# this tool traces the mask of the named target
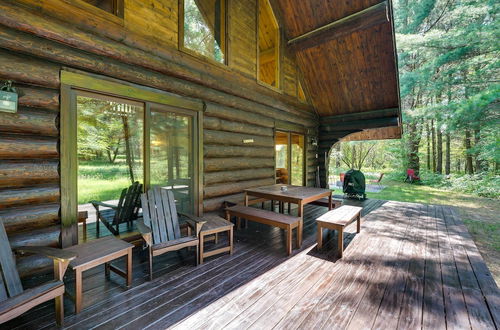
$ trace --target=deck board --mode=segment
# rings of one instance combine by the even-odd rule
[[[308,205],[305,209],[303,246],[288,257],[284,252],[285,236],[281,230],[260,224],[249,222],[249,228],[235,231],[235,250],[232,256],[211,257],[202,265],[195,267],[192,253],[177,254],[171,253],[155,259],[155,280],[148,282],[147,267],[140,248],[134,250],[134,286],[126,291],[122,279],[113,275],[110,280],[105,279],[102,268],[84,272],[84,310],[78,315],[72,314],[73,305],[69,300],[65,301],[66,318],[64,326],[68,329],[92,328],[107,329],[124,328],[227,329],[368,328],[378,329],[397,328],[499,328],[499,290],[466,228],[453,207],[372,200],[362,202],[350,201],[349,204],[363,206],[361,234],[356,233],[355,223],[347,227],[344,239],[345,250],[343,259],[336,258],[337,234],[333,231],[324,231],[325,244],[323,250],[317,251],[315,247],[316,226],[314,219],[325,212],[326,208]],[[34,329],[55,328],[53,303],[49,302],[34,309],[0,327],[2,329]],[[70,271],[66,279],[68,288],[73,289]],[[222,236],[220,244],[225,244]]]

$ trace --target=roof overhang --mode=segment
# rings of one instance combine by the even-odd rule
[[[400,127],[401,119],[397,64],[391,2],[376,0],[357,0],[335,1],[315,0],[305,1],[283,0],[274,0],[279,8],[288,40],[288,48],[296,54],[298,65],[302,74],[304,87],[312,103],[320,117],[323,133],[327,135],[335,131],[338,139],[353,132],[370,129],[371,133],[362,136],[374,136],[386,138],[383,132],[390,133],[391,138],[399,138],[402,130],[380,130],[386,127]],[[346,115],[354,116],[347,130]],[[374,129],[378,129],[382,133],[374,134]],[[386,115],[391,111],[390,118]]]

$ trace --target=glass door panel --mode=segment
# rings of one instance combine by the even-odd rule
[[[95,211],[89,202],[93,200],[116,205],[123,189],[127,188],[135,181],[143,182],[144,169],[143,165],[144,107],[143,103],[85,92],[78,92],[76,98],[77,135],[78,185],[78,211],[89,211],[89,219],[95,219]]]
[[[166,106],[151,105],[150,154],[150,186],[159,186],[173,190],[177,205],[179,211],[190,213],[194,213],[194,174],[193,145],[194,141],[193,132],[194,117],[174,111]]]
[[[302,186],[304,183],[304,136],[302,135],[292,133],[291,136],[291,185],[297,185]]]
[[[287,184],[289,183],[289,133],[284,132],[276,131],[275,142],[275,147],[276,173],[276,183]]]

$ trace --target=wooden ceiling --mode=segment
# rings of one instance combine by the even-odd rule
[[[340,1],[318,0],[299,1],[293,0],[274,0],[280,11],[287,37],[289,48],[294,51],[312,102],[320,116],[331,116],[360,113],[389,108],[399,108],[399,95],[393,30],[390,3],[378,0],[344,0]]]

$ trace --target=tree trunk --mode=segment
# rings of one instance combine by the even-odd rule
[[[431,126],[432,144],[432,170],[435,174],[436,170],[436,137],[434,124],[434,120],[431,120]]]
[[[479,147],[481,139],[481,131],[479,127],[478,127],[474,129],[474,144],[475,150],[474,157],[475,159],[476,173],[483,172],[487,171],[487,163],[483,160],[480,158],[479,151]]]
[[[426,157],[427,161],[427,170],[431,171],[431,132],[429,123],[427,123],[427,153]]]
[[[414,169],[416,175],[419,176],[420,162],[418,154],[420,139],[420,134],[418,133],[417,124],[413,122],[408,124],[408,131],[407,129],[409,139],[408,140],[408,155],[407,153],[408,161],[408,165],[410,169]]]
[[[474,174],[473,165],[473,161],[471,149],[471,133],[467,128],[465,131],[465,137],[464,142],[466,155],[465,162],[466,160],[465,167],[465,172],[468,174]]]
[[[450,134],[448,131],[445,136],[446,150],[445,158],[446,156],[445,163],[445,174],[448,175],[450,174],[451,164],[451,154],[450,145],[451,147],[450,138]]]
[[[438,125],[437,132],[437,165],[436,172],[440,174],[442,174],[443,165],[443,161],[442,138],[442,133]]]
[[[134,181],[133,163],[132,154],[130,144],[130,137],[129,130],[128,119],[126,116],[122,116],[123,125],[124,131],[125,145],[126,161],[128,166],[129,172],[129,174],[132,184],[135,180]]]

